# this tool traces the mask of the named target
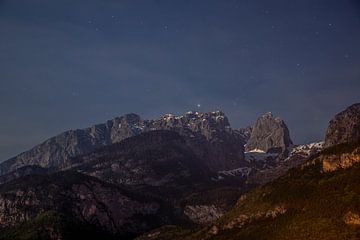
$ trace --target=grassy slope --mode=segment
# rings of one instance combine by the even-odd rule
[[[191,231],[173,227],[161,232],[159,239],[194,239],[229,240],[233,239],[250,240],[258,239],[275,240],[313,240],[324,239],[343,240],[360,239],[360,225],[346,225],[343,217],[349,212],[360,214],[360,164],[356,164],[350,168],[340,170],[330,173],[322,173],[320,163],[315,161],[315,165],[290,170],[286,175],[267,185],[255,189],[247,194],[245,199],[239,200],[236,206],[216,223],[199,231]],[[261,217],[246,223],[241,227],[235,226],[230,229],[223,229],[241,215],[252,216],[273,210],[279,206],[284,207],[287,211],[274,217]],[[344,144],[325,151],[322,155],[346,153],[360,148],[360,144]],[[215,226],[219,230],[217,234],[209,234],[210,230]]]
[[[244,201],[239,203],[230,213],[219,222],[219,226],[223,226],[240,214],[253,214],[263,210],[272,209],[277,206],[285,206],[287,212],[274,218],[266,218],[244,226],[242,229],[236,229],[220,232],[219,236],[213,237],[210,239],[309,239],[360,239],[360,228],[357,226],[346,225],[343,220],[346,213],[350,211],[360,213],[360,166],[358,165],[350,169],[344,170],[329,174],[319,174],[319,170],[317,166],[312,166],[300,171],[293,171],[287,176],[251,193],[249,198]]]

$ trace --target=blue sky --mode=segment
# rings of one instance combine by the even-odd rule
[[[2,31],[0,39],[0,160],[4,160],[39,143],[49,137],[68,129],[82,128],[130,112],[136,112],[144,118],[155,118],[166,113],[180,114],[189,110],[208,111],[220,109],[226,113],[233,127],[244,127],[253,123],[258,116],[265,112],[271,111],[285,120],[289,127],[294,143],[304,143],[322,139],[328,122],[333,115],[353,103],[360,102],[360,3],[354,0],[272,0],[225,0],[174,1],[134,0],[64,0],[60,1],[50,0],[0,0],[0,27]]]

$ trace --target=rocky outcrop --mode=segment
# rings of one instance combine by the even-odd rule
[[[231,221],[225,225],[224,224],[223,229],[227,229],[240,228],[244,226],[246,224],[248,224],[254,221],[259,221],[257,220],[264,219],[275,218],[286,213],[287,209],[283,206],[277,206],[272,209],[271,209],[264,211],[260,211],[250,214],[241,214],[236,217]]]
[[[224,213],[225,212],[213,205],[207,206],[209,205],[197,205],[193,206],[189,205],[184,208],[184,214],[188,217],[194,222],[198,224],[208,224],[213,222],[220,218]]]
[[[349,212],[344,216],[344,220],[345,224],[352,225],[360,225],[360,215],[352,212],[351,211]]]
[[[325,141],[325,147],[329,147],[334,145],[348,142],[359,141],[360,139],[360,102],[349,107],[345,110],[337,114],[330,122],[328,128],[326,132]]]
[[[292,140],[291,140],[289,131],[284,121],[279,118],[275,118],[271,112],[265,114],[258,118],[252,129],[251,135],[245,147],[247,152],[254,151],[270,153],[282,153],[286,151],[288,147],[292,145]]]
[[[330,172],[334,171],[338,169],[344,169],[348,168],[352,166],[356,163],[360,162],[360,147],[358,147],[348,153],[328,154],[324,154],[320,156],[318,160],[322,163],[322,168],[324,172]]]
[[[239,134],[242,138],[244,142],[244,144],[246,144],[250,138],[251,136],[252,131],[252,127],[251,126],[247,126],[249,127],[242,128],[238,130],[237,130]]]
[[[232,130],[226,116],[221,111],[207,113],[189,112],[182,116],[176,116],[168,114],[156,120],[142,120],[137,114],[128,114],[114,119],[85,129],[77,130],[71,130],[49,139],[32,149],[4,162],[0,166],[0,174],[2,175],[24,166],[31,165],[35,165],[48,168],[62,169],[70,165],[73,157],[88,153],[100,147],[119,142],[127,138],[138,135],[145,132],[156,130],[169,130],[177,132],[181,135],[192,139],[194,145],[202,145],[205,143],[209,146],[208,151],[203,157],[207,157],[208,162],[208,166],[216,170],[226,170],[235,168],[241,166],[241,162],[244,158],[243,151],[243,143],[242,136]]]

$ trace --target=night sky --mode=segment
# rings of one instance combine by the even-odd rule
[[[0,0],[0,160],[4,160],[25,150],[56,134],[68,129],[82,128],[130,112],[136,112],[144,118],[154,118],[167,113],[179,114],[189,110],[208,111],[220,109],[226,113],[233,127],[244,127],[253,123],[258,116],[269,111],[283,118],[289,126],[294,143],[304,143],[322,139],[328,122],[333,115],[353,103],[360,101],[360,1],[356,0],[202,0],[157,0]]]

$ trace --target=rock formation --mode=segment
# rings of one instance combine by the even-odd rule
[[[349,107],[345,110],[337,114],[330,122],[328,128],[326,132],[325,143],[325,147],[329,147],[337,144],[356,141],[360,141],[360,102]]]
[[[238,130],[238,132],[242,137],[245,143],[250,139],[252,131],[252,127],[251,126],[247,126],[249,127],[242,128]]]
[[[88,153],[100,147],[119,142],[127,138],[146,132],[156,130],[169,130],[177,132],[181,135],[192,138],[194,145],[203,145],[205,141],[209,147],[207,153],[203,157],[208,157],[208,166],[214,170],[227,170],[239,167],[244,159],[243,143],[242,136],[232,130],[226,116],[221,111],[207,113],[189,112],[182,116],[176,116],[168,114],[156,120],[142,120],[137,114],[128,114],[114,119],[85,129],[77,130],[71,130],[51,138],[29,150],[15,157],[4,162],[0,166],[0,175],[5,174],[24,166],[31,165],[35,165],[48,168],[62,169],[71,164],[71,158]]]
[[[249,140],[246,145],[246,151],[259,151],[269,153],[282,153],[287,150],[288,147],[292,145],[292,140],[291,140],[289,131],[284,121],[279,118],[275,118],[271,112],[265,114],[258,118],[252,129],[251,135]]]

